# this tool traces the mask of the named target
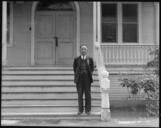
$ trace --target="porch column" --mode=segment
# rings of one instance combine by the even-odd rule
[[[2,23],[2,64],[4,67],[7,63],[7,1],[3,1],[2,8],[2,20],[3,18]]]
[[[100,42],[101,42],[101,7],[99,6],[101,6],[100,2],[97,2],[97,13],[96,11],[97,15],[97,20],[96,18],[97,22],[97,41]]]
[[[103,58],[100,44],[101,42],[101,3],[99,2],[94,2],[93,11],[95,20],[94,18],[94,37],[95,35],[94,40],[95,41],[94,44],[95,48],[96,46],[95,50],[97,66],[99,81],[100,85],[101,99],[101,120],[104,121],[109,121],[111,117],[110,109],[109,98],[110,81],[108,78],[109,74],[106,70],[104,63],[104,62]]]
[[[97,24],[96,21],[97,17],[96,16],[96,2],[93,2],[93,42],[95,43],[97,41],[97,37],[95,36],[97,36],[97,32],[96,27],[97,29],[96,24]],[[93,44],[93,55],[94,53],[93,57],[95,61],[96,59],[96,55],[95,48],[95,44]]]
[[[155,2],[154,5],[155,3],[155,21],[156,27],[155,25],[156,31],[156,44],[159,45],[159,29],[160,27],[159,20],[160,16],[159,18],[160,14],[159,16],[159,10],[160,6],[159,8],[159,2]]]

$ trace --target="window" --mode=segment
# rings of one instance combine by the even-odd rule
[[[7,46],[12,46],[13,40],[13,3],[11,2],[7,2]]]
[[[52,11],[72,11],[73,10],[72,5],[68,2],[63,2],[51,1],[48,1],[44,2],[39,2],[39,4],[37,8],[38,11],[45,11],[43,10]]]
[[[123,9],[122,7],[123,11],[123,42],[137,42],[137,20],[138,22],[137,17],[137,5],[135,4],[124,4],[122,5]]]
[[[102,42],[112,42],[116,43],[117,41],[117,5],[115,4],[103,4],[102,7]]]
[[[138,4],[130,3],[122,3],[118,5],[118,3],[102,3],[101,6],[101,21],[102,43],[137,43],[138,41]],[[121,38],[118,37],[122,36],[121,37]]]

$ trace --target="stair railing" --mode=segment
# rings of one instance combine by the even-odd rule
[[[101,119],[102,121],[106,121],[110,120],[111,116],[110,109],[109,97],[110,81],[108,78],[109,77],[109,73],[106,69],[104,61],[102,54],[101,48],[100,46],[100,42],[95,42],[95,52],[96,66],[98,74],[99,84],[100,84],[101,100]]]

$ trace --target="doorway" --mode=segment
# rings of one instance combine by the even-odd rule
[[[42,3],[38,5],[37,10],[35,14],[35,64],[38,65],[70,65],[72,64],[75,52],[75,45],[76,47],[75,40],[75,14],[70,3],[64,3],[65,5],[62,4],[62,1],[60,5],[60,3],[51,3],[47,5]]]

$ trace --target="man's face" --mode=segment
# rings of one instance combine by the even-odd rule
[[[87,54],[87,48],[85,47],[81,47],[81,55],[83,55],[83,56]]]

